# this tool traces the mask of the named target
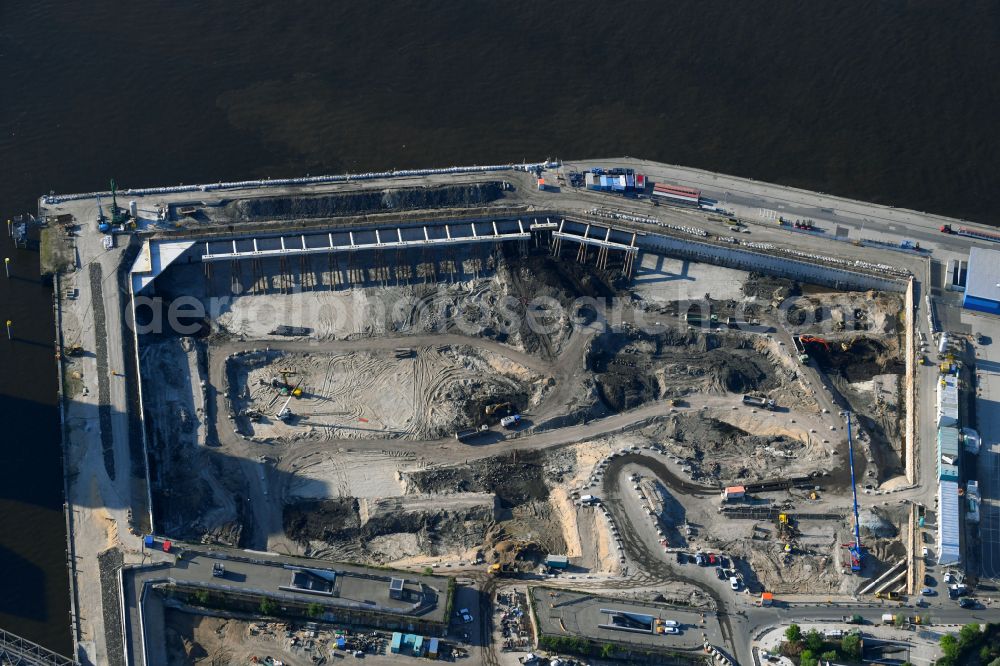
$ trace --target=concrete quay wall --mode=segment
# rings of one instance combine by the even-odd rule
[[[699,262],[714,264],[741,270],[762,272],[791,279],[843,289],[867,290],[871,289],[903,293],[908,285],[906,281],[857,272],[789,258],[753,252],[735,247],[718,246],[707,243],[653,234],[637,237],[636,244],[643,250],[670,255]]]

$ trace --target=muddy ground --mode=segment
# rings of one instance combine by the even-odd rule
[[[655,438],[666,438],[663,444],[667,451],[681,458],[692,479],[701,483],[726,485],[740,482],[775,478],[783,475],[782,469],[788,459],[799,457],[806,453],[807,447],[803,441],[786,435],[757,435],[722,420],[695,413],[678,413],[670,416],[655,428]]]
[[[648,333],[631,326],[626,326],[619,330],[606,332],[593,340],[587,354],[587,368],[594,373],[600,398],[609,409],[616,412],[634,408],[652,400],[680,397],[696,393],[772,393],[795,378],[771,360],[767,345],[756,336],[735,331],[669,328],[659,333]]]
[[[267,197],[237,200],[224,205],[224,216],[226,220],[250,221],[284,219],[322,218],[380,212],[448,207],[465,207],[482,205],[502,198],[504,189],[502,180],[464,185],[448,185],[386,190],[366,190],[301,197]]]
[[[424,493],[487,492],[497,495],[501,509],[510,509],[517,505],[536,500],[546,500],[550,493],[545,481],[545,454],[540,452],[522,452],[515,455],[507,455],[473,461],[466,465],[455,467],[445,467],[409,473],[405,479],[414,491]]]
[[[311,555],[380,563],[386,563],[413,557],[452,557],[475,551],[489,561],[507,558],[533,566],[548,553],[566,553],[563,518],[550,503],[550,485],[561,483],[572,468],[573,453],[550,454],[534,452],[476,460],[464,465],[402,473],[408,493],[401,497],[381,499],[348,498],[294,502],[284,509],[284,532]]]
[[[547,386],[544,378],[509,359],[468,346],[442,346],[413,348],[407,358],[396,358],[392,350],[333,353],[284,353],[276,351],[242,354],[229,358],[226,369],[228,394],[239,432],[255,438],[293,440],[309,439],[404,438],[431,439],[453,435],[458,429],[487,424],[495,425],[501,416],[526,410],[536,404]],[[285,405],[293,414],[284,422],[276,416]],[[500,413],[485,413],[488,406],[509,405]],[[301,396],[290,395],[297,390]]]
[[[390,498],[373,502],[352,498],[299,502],[285,506],[283,518],[285,534],[300,543],[307,554],[368,562],[385,563],[415,556],[458,555],[483,543],[488,528],[496,519],[496,509],[492,496],[470,498],[428,497],[424,506],[414,507],[404,498]]]

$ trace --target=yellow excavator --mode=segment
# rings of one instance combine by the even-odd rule
[[[485,415],[489,416],[509,410],[513,409],[513,405],[509,402],[500,402],[502,403],[497,403],[486,406],[484,410]]]

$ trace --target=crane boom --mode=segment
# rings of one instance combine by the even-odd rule
[[[852,430],[851,419],[852,413],[849,411],[845,412],[847,422],[847,426],[849,450],[849,457],[853,498],[854,528],[854,543],[848,546],[851,559],[851,568],[853,572],[860,572],[863,553],[863,547],[861,543],[860,530],[859,509],[856,484]]]

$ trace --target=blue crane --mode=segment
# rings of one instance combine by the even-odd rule
[[[847,422],[847,426],[849,450],[849,457],[853,498],[854,526],[854,542],[850,544],[843,544],[843,547],[847,548],[849,552],[851,565],[851,571],[855,573],[860,573],[862,566],[862,562],[864,551],[861,541],[860,532],[859,507],[857,496],[857,488],[855,474],[853,441],[851,420],[852,412],[845,412]]]

